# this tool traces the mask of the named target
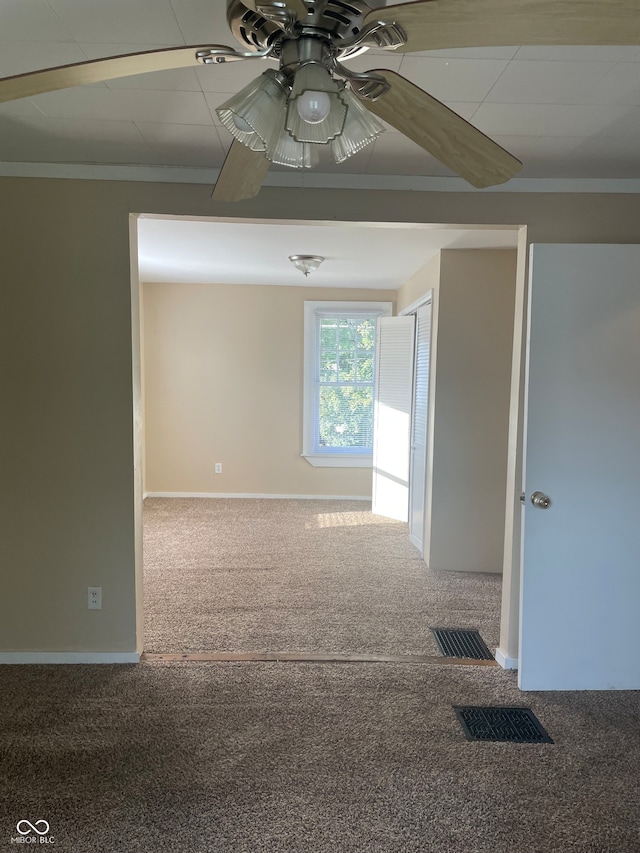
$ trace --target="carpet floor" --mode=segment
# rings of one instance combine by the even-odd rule
[[[48,821],[56,850],[71,853],[409,853],[637,853],[640,849],[640,738],[640,692],[520,694],[513,674],[494,668],[377,664],[180,663],[131,666],[0,666],[0,850],[16,850],[17,821]],[[450,706],[458,704],[530,704],[555,743],[528,745],[466,741]]]
[[[514,673],[499,668],[381,663],[239,663],[185,662],[111,666],[0,666],[0,851],[20,849],[19,825],[48,823],[55,849],[69,853],[582,853],[640,853],[640,692],[520,693]],[[499,576],[430,573],[406,539],[406,526],[373,518],[361,504],[295,501],[151,501],[145,507],[147,651],[266,650],[402,653],[435,652],[428,626],[478,627],[491,647],[497,642],[500,584]],[[451,706],[456,705],[530,705],[554,743],[529,745],[467,741]],[[38,835],[30,846],[44,847]]]
[[[408,539],[407,525],[372,515],[367,503],[342,501],[210,499],[146,499],[144,503],[145,651],[158,653],[210,651],[315,652],[401,654],[439,654],[430,627],[478,628],[492,652],[499,642],[501,575],[429,571]]]

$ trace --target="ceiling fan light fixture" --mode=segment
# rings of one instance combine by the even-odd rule
[[[281,133],[282,116],[285,109],[287,96],[286,89],[279,80],[277,73],[270,68],[215,110],[224,127],[242,144],[254,151],[267,151]]]
[[[274,143],[264,154],[274,164],[298,169],[311,168],[319,164],[318,145],[299,142],[292,138],[284,128]]]
[[[292,255],[288,258],[294,265],[299,270],[307,277],[312,272],[316,270],[325,259],[323,256],[305,255]]]
[[[321,91],[305,90],[296,100],[296,108],[300,117],[308,124],[317,124],[326,119],[329,114],[331,107],[331,102],[328,93]]]
[[[286,130],[296,141],[305,143],[326,144],[342,132],[347,114],[347,105],[340,84],[332,78],[331,73],[318,61],[309,61],[299,67],[295,74],[288,102],[285,123]]]
[[[346,89],[343,95],[348,105],[348,109],[343,132],[330,142],[331,157],[335,163],[340,163],[352,156],[372,142],[385,130],[385,124],[361,104],[359,99]]]

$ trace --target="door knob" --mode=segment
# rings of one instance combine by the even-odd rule
[[[545,509],[549,508],[552,502],[550,498],[542,492],[536,490],[531,496],[531,502],[536,508]]]

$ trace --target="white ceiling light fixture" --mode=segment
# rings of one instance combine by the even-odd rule
[[[293,255],[289,256],[289,259],[294,265],[298,269],[307,277],[311,272],[317,270],[320,265],[325,259],[323,256],[311,255]]]

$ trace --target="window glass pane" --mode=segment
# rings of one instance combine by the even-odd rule
[[[365,351],[359,350],[358,353],[357,380],[361,382],[373,382],[373,352],[369,353]]]
[[[357,328],[357,346],[362,349],[373,350],[375,343],[375,324],[372,320],[368,319],[359,321]]]
[[[341,350],[348,351],[352,351],[355,347],[355,320],[343,320],[341,323],[339,333],[339,345]]]
[[[320,342],[321,348],[335,348],[336,344],[336,329],[334,321],[323,320],[320,330]]]
[[[316,316],[317,344],[315,368],[314,433],[315,451],[320,452],[366,452],[372,450],[373,436],[373,386],[376,322],[376,315],[370,317],[337,315],[333,316]]]
[[[337,379],[337,372],[338,368],[337,361],[338,356],[335,350],[328,350],[324,351],[321,351],[320,360],[320,368],[319,372],[320,378],[320,382],[335,382]]]
[[[355,381],[355,373],[354,369],[355,361],[355,355],[353,352],[349,353],[341,350],[339,357],[339,364],[338,377],[340,381],[344,381],[351,382]]]
[[[329,387],[325,386],[319,388],[319,446],[323,448],[344,448],[351,447],[365,449],[372,447],[373,419],[373,388],[369,386],[345,386]]]

